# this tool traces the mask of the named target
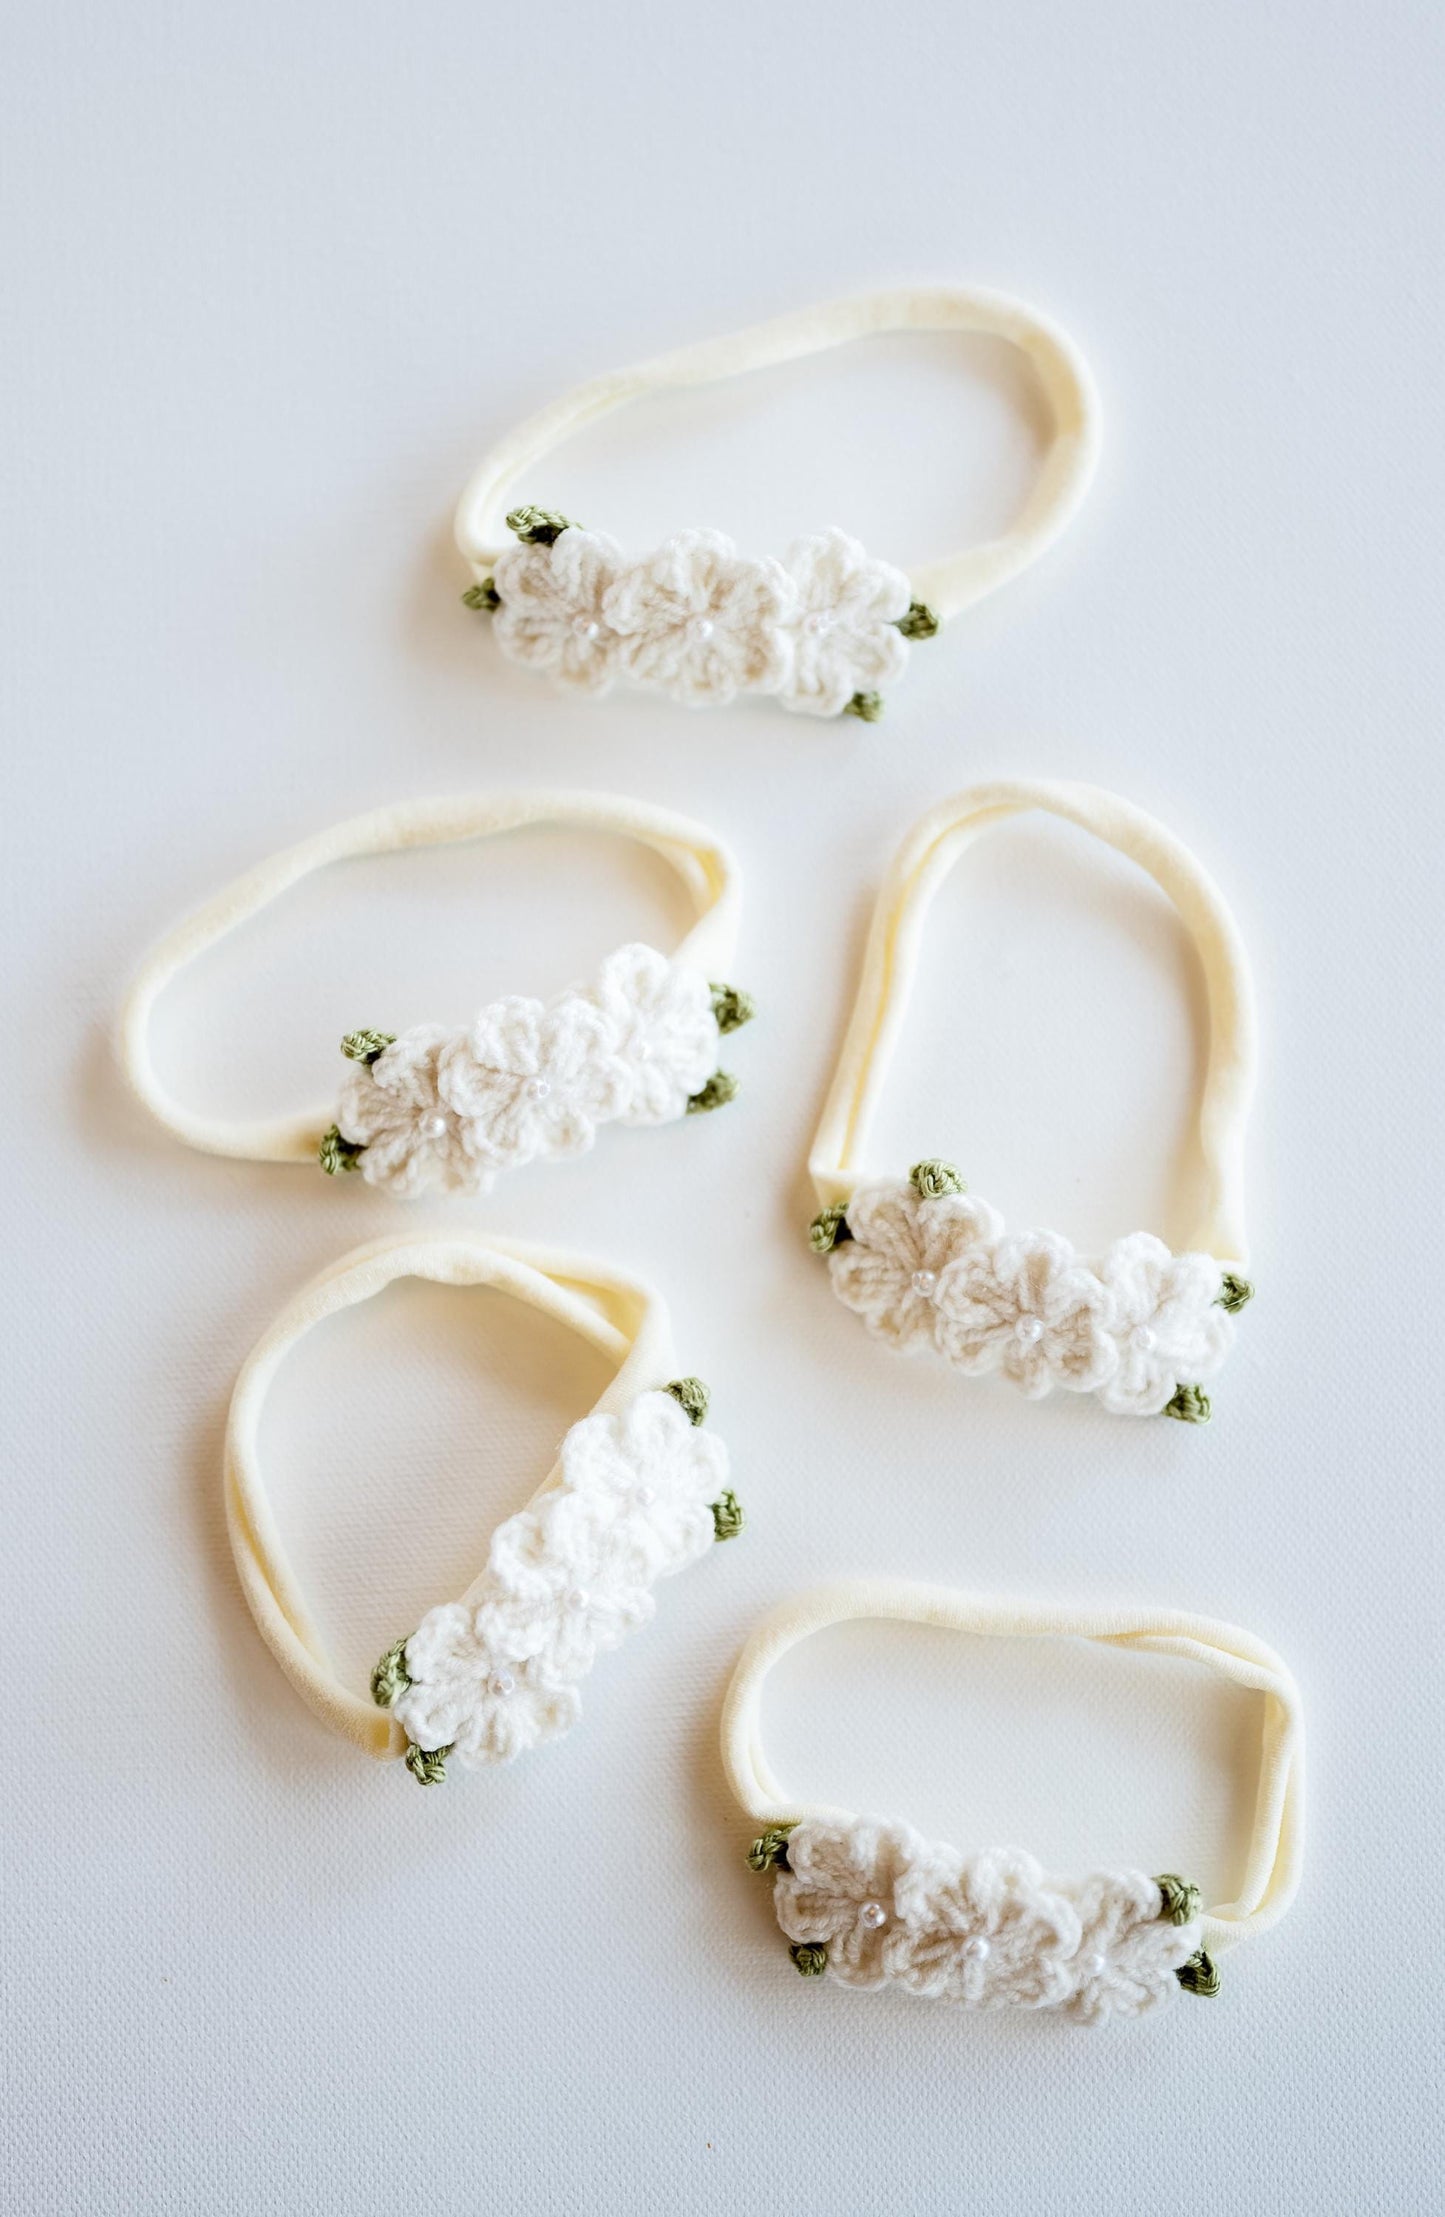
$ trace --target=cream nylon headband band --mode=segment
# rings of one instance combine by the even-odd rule
[[[709,1395],[696,1378],[676,1380],[665,1308],[644,1283],[584,1259],[501,1240],[430,1236],[373,1243],[344,1257],[293,1300],[250,1355],[235,1386],[225,1445],[227,1520],[243,1589],[265,1641],[302,1697],[324,1722],[376,1758],[402,1757],[421,1783],[438,1783],[453,1748],[467,1764],[502,1761],[571,1726],[581,1708],[575,1687],[601,1651],[651,1615],[650,1585],[742,1528],[742,1513],[726,1485],[726,1450],[702,1425]],[[569,1430],[559,1457],[526,1507],[508,1516],[493,1535],[487,1564],[460,1600],[432,1610],[419,1629],[381,1658],[367,1699],[338,1680],[287,1559],[262,1478],[258,1434],[265,1399],[282,1361],[313,1327],[406,1276],[457,1286],[491,1286],[564,1323],[618,1367],[592,1414]]]
[[[1186,847],[1154,819],[1115,795],[1082,785],[1008,780],[974,787],[936,806],[908,833],[878,897],[855,1005],[809,1159],[821,1208],[809,1232],[815,1251],[827,1256],[834,1289],[886,1343],[907,1352],[930,1345],[970,1376],[998,1370],[1034,1399],[1055,1388],[1096,1394],[1117,1414],[1168,1414],[1198,1424],[1211,1413],[1203,1384],[1217,1372],[1230,1345],[1234,1316],[1249,1298],[1243,1195],[1244,1134],[1255,1079],[1256,1039],[1253,997],[1244,947],[1220,892]],[[904,1016],[929,905],[953,862],[983,833],[1030,809],[1049,812],[1080,826],[1139,863],[1175,904],[1199,951],[1209,996],[1210,1040],[1198,1122],[1205,1188],[1201,1215],[1185,1251],[1175,1254],[1150,1232],[1117,1239],[1096,1267],[1082,1262],[1058,1232],[1007,1233],[997,1210],[968,1194],[955,1166],[934,1158],[917,1163],[906,1181],[868,1172],[864,1160],[872,1121]]]
[[[908,639],[920,639],[1037,560],[1068,525],[1087,491],[1099,450],[1099,411],[1091,376],[1071,340],[1039,313],[1001,295],[959,287],[891,291],[821,305],[597,379],[534,415],[493,449],[467,484],[456,513],[456,540],[475,577],[470,605],[496,613],[498,641],[510,656],[583,690],[601,692],[620,674],[695,705],[724,701],[743,688],[774,694],[787,708],[828,716],[846,710],[871,722],[882,710],[877,686],[902,672]],[[1054,428],[1051,443],[1029,497],[1010,529],[995,540],[904,571],[872,559],[841,530],[797,544],[787,566],[745,558],[718,532],[684,531],[651,557],[626,563],[613,542],[544,506],[508,507],[514,489],[530,502],[549,498],[537,464],[579,429],[647,394],[717,381],[875,334],[906,330],[987,335],[1006,340],[1026,356],[1040,379]]]
[[[821,1204],[845,1203],[867,1175],[863,1165],[868,1136],[906,1010],[929,906],[952,865],[985,833],[1018,814],[1042,810],[1074,823],[1137,862],[1173,902],[1196,944],[1205,975],[1210,1017],[1209,1053],[1199,1112],[1199,1135],[1207,1186],[1202,1215],[1188,1243],[1228,1261],[1247,1262],[1243,1193],[1243,1139],[1255,1082],[1257,1049],[1253,994],[1244,945],[1219,890],[1188,849],[1160,823],[1117,795],[1087,785],[1010,779],[976,786],[937,804],[911,829],[890,868],[877,902],[852,1017],[811,1152],[809,1167]]]
[[[670,963],[644,949],[625,949],[627,975],[607,980],[620,1015],[637,1023],[639,996],[687,1001],[686,1009],[671,1008],[675,1045],[683,1017],[686,1031],[672,1074],[680,1078],[716,1045],[717,1033],[746,1019],[745,995],[707,1014],[707,979],[725,979],[735,948],[741,896],[736,866],[728,849],[699,823],[641,803],[583,792],[558,791],[410,802],[350,819],[260,864],[179,925],[148,958],[132,988],[120,1020],[122,1066],[137,1094],[166,1128],[195,1148],[215,1154],[264,1161],[313,1162],[335,1112],[328,1108],[273,1120],[234,1122],[193,1113],[172,1098],[155,1072],[148,1038],[155,1001],[178,972],[310,873],[346,859],[479,839],[533,825],[564,826],[626,836],[652,848],[674,868],[699,916]],[[631,1121],[660,1121],[681,1109],[661,1091],[651,1103],[620,1094],[614,1040],[598,1050],[612,1062],[588,1073],[595,1120],[631,1110]],[[442,1172],[428,1182],[472,1191],[506,1160],[498,1145],[460,1150],[452,1108],[443,1102]],[[350,1034],[344,1050],[361,1066],[374,1065],[378,1081],[387,1075],[386,1046],[407,1047],[383,1034]],[[423,1038],[398,1077],[399,1094],[409,1109],[440,1106],[421,1098],[417,1056],[435,1058],[434,1042]],[[426,1163],[398,1141],[387,1180],[403,1192],[421,1190]],[[343,1157],[324,1166],[372,1168],[366,1153],[342,1139]],[[531,1084],[544,1107],[549,1084],[533,1075]],[[710,1107],[729,1094],[718,1090],[715,1098],[680,1104]],[[457,1162],[476,1170],[470,1183],[454,1171]],[[537,1143],[531,1153],[576,1150]],[[584,1007],[571,1025],[593,1020]]]
[[[726,1697],[722,1721],[722,1760],[733,1794],[750,1819],[767,1826],[797,1820],[855,1821],[851,1811],[791,1798],[773,1774],[762,1745],[760,1713],[763,1684],[770,1669],[788,1650],[820,1629],[854,1619],[892,1619],[992,1637],[1066,1637],[1191,1660],[1264,1697],[1260,1770],[1252,1831],[1236,1897],[1203,1913],[1201,1921],[1207,1946],[1220,1952],[1274,1924],[1294,1898],[1300,1873],[1303,1805],[1303,1734],[1299,1694],[1285,1665],[1265,1643],[1237,1627],[1176,1611],[1084,1609],[1001,1601],[903,1581],[866,1580],[822,1586],[787,1601],[756,1628],[739,1657]]]

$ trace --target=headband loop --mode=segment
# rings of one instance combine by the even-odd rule
[[[869,1175],[863,1162],[872,1122],[906,1009],[929,905],[954,862],[983,834],[1019,814],[1039,809],[1073,823],[1137,862],[1173,902],[1200,955],[1207,991],[1211,1035],[1197,1123],[1206,1187],[1200,1218],[1187,1245],[1225,1261],[1247,1261],[1243,1192],[1243,1139],[1255,1081],[1257,1043],[1253,993],[1244,945],[1220,891],[1186,847],[1157,821],[1118,796],[1086,785],[1016,779],[978,785],[936,805],[911,829],[891,866],[875,909],[856,1001],[810,1156],[810,1171],[823,1208],[844,1208]]]
[[[559,791],[414,801],[356,816],[284,851],[239,878],[171,932],[143,964],[122,1010],[119,1045],[123,1069],[137,1095],[163,1126],[192,1147],[213,1154],[259,1161],[313,1162],[332,1118],[331,1108],[268,1120],[234,1121],[206,1117],[175,1102],[155,1071],[149,1039],[153,1006],[168,983],[193,961],[312,872],[339,861],[480,839],[530,826],[549,825],[610,833],[634,839],[658,853],[674,870],[699,917],[673,958],[714,976],[726,976],[735,950],[741,894],[736,864],[728,848],[703,826],[685,817],[630,800],[585,792]]]
[[[1099,451],[1099,408],[1092,377],[1071,339],[1037,311],[990,291],[944,287],[892,290],[815,306],[715,340],[684,348],[585,384],[534,415],[499,443],[478,467],[461,496],[455,520],[456,541],[480,583],[486,583],[506,542],[505,521],[509,493],[532,467],[583,427],[650,393],[706,384],[814,354],[860,337],[902,331],[976,334],[1004,339],[1027,357],[1040,378],[1053,421],[1053,439],[1031,493],[1011,527],[1001,537],[934,562],[908,567],[916,595],[941,619],[953,616],[1005,583],[1040,557],[1072,520],[1089,486]]]
[[[1303,1731],[1299,1694],[1282,1660],[1263,1642],[1236,1627],[1175,1611],[1083,1609],[999,1600],[882,1578],[824,1585],[787,1600],[756,1628],[739,1657],[726,1697],[722,1722],[722,1759],[733,1794],[748,1817],[765,1826],[813,1821],[857,1822],[853,1812],[788,1797],[768,1763],[761,1739],[761,1695],[768,1671],[788,1650],[820,1629],[855,1619],[891,1619],[991,1637],[1073,1637],[1136,1651],[1177,1656],[1203,1665],[1227,1680],[1264,1696],[1260,1772],[1250,1841],[1236,1897],[1203,1913],[1202,1928],[1207,1947],[1221,1951],[1277,1922],[1293,1900],[1300,1873],[1303,1797]]]
[[[320,1719],[374,1757],[403,1756],[409,1743],[403,1727],[369,1696],[351,1690],[338,1679],[285,1552],[261,1474],[258,1433],[262,1409],[283,1359],[316,1325],[408,1276],[454,1286],[490,1286],[539,1310],[578,1334],[618,1367],[592,1414],[610,1413],[669,1379],[674,1363],[665,1306],[642,1282],[583,1259],[510,1241],[454,1236],[381,1240],[353,1251],[319,1276],[290,1303],[250,1355],[238,1379],[231,1405],[225,1451],[227,1521],[241,1584],[262,1636],[298,1692]],[[555,1465],[531,1498],[535,1501],[556,1484],[560,1465]],[[481,1585],[482,1572],[463,1602]]]

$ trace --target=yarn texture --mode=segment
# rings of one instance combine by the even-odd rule
[[[509,659],[551,675],[562,685],[601,695],[620,677],[691,706],[722,705],[744,690],[773,695],[790,711],[832,717],[903,673],[910,646],[902,627],[914,602],[904,573],[868,555],[859,543],[837,528],[795,542],[784,562],[741,555],[725,534],[700,528],[678,532],[653,553],[629,559],[609,537],[572,526],[549,544],[522,543],[499,554],[493,569],[496,639]]]
[[[926,1197],[910,1182],[865,1186],[847,1206],[849,1238],[826,1252],[834,1290],[876,1336],[901,1353],[934,1350],[969,1377],[997,1372],[1032,1400],[1056,1389],[1094,1394],[1115,1413],[1155,1416],[1168,1406],[1181,1383],[1204,1381],[1218,1373],[1233,1341],[1234,1318],[1223,1301],[1221,1267],[1204,1254],[1175,1255],[1153,1235],[1140,1231],[1114,1242],[1096,1267],[1080,1260],[1063,1235],[1047,1231],[1009,1233],[989,1203],[960,1193]]]
[[[427,1192],[485,1193],[499,1174],[541,1159],[588,1152],[604,1122],[654,1125],[680,1118],[713,1085],[718,1103],[731,1097],[716,1066],[721,1033],[709,979],[639,943],[622,947],[604,962],[591,986],[570,988],[549,1003],[513,995],[488,1005],[465,1032],[424,1024],[403,1032],[371,1060],[351,1062],[336,1112],[337,1131],[364,1179],[401,1199]]]
[[[993,1850],[966,1857],[950,1846],[925,1840],[904,1823],[858,1819],[801,1822],[787,1834],[786,1867],[774,1865],[774,1905],[780,1929],[793,1945],[827,1948],[827,1974],[852,1987],[899,1985],[916,1994],[970,2008],[1059,2008],[1089,2023],[1142,2014],[1172,2000],[1181,1988],[1176,1973],[1202,1945],[1199,1922],[1176,1924],[1166,1915],[1159,1882],[1136,1871],[1094,1873],[1076,1881],[1047,1877],[1033,1857],[1017,1849]]]
[[[405,1682],[386,1704],[411,1743],[425,1752],[445,1748],[465,1767],[504,1762],[570,1729],[582,1712],[578,1686],[600,1654],[614,1648],[654,1614],[653,1584],[695,1562],[715,1541],[714,1503],[728,1498],[728,1455],[721,1441],[698,1426],[671,1392],[642,1392],[621,1412],[596,1413],[573,1426],[563,1439],[557,1482],[493,1533],[486,1569],[464,1600],[433,1608],[403,1645]],[[399,1675],[392,1667],[382,1681],[390,1688]]]

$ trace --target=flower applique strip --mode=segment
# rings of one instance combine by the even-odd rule
[[[730,1487],[727,1449],[703,1425],[709,1397],[700,1379],[686,1378],[636,1397],[619,1413],[597,1413],[572,1426],[562,1442],[560,1480],[492,1536],[486,1569],[465,1600],[433,1608],[410,1635],[385,1652],[372,1675],[372,1697],[407,1734],[406,1767],[421,1784],[442,1782],[450,1758],[467,1767],[504,1762],[570,1729],[582,1712],[578,1687],[596,1659],[650,1619],[655,1607],[652,1588],[743,1528],[743,1511]]]
[[[927,1841],[905,1824],[860,1819],[776,1825],[751,1844],[749,1867],[773,1878],[775,1913],[797,1971],[865,1989],[888,1985],[967,2008],[1055,2008],[1089,2023],[1144,2014],[1184,1991],[1205,1996],[1218,1992],[1219,1974],[1202,1944],[1199,1890],[1173,1873],[1155,1879],[1135,1871],[1094,1873],[1076,1880],[1047,1877],[1033,1857],[1017,1849],[992,1850],[966,1857],[950,1846]]]
[[[640,944],[629,944],[607,958],[591,986],[570,989],[549,1002],[513,995],[486,1006],[468,1030],[421,1024],[397,1036],[381,1031],[353,1031],[341,1043],[350,1066],[333,1124],[321,1139],[317,1159],[329,1175],[353,1171],[402,1199],[428,1192],[485,1193],[499,1174],[538,1159],[586,1153],[603,1123],[655,1125],[719,1108],[735,1096],[738,1080],[719,1067],[720,1039],[750,1020],[755,1010],[750,996]]]
[[[911,642],[932,637],[940,627],[936,613],[913,596],[906,576],[836,528],[796,541],[784,561],[742,555],[725,534],[705,529],[682,530],[649,555],[627,556],[613,540],[547,510],[512,509],[506,521],[519,543],[499,555],[490,576],[463,596],[468,606],[492,614],[497,642],[510,660],[550,675],[564,687],[600,695],[621,678],[692,706],[725,704],[743,691],[766,694],[794,712],[825,717],[849,714],[871,723],[883,714],[882,688],[903,674]]]
[[[1093,1394],[1115,1414],[1171,1416],[1192,1423],[1208,1422],[1212,1407],[1203,1386],[1219,1372],[1234,1340],[1234,1317],[1252,1296],[1253,1286],[1204,1253],[1175,1254],[1150,1233],[1136,1232],[1116,1241],[1096,1265],[1080,1260],[1069,1241],[1053,1231],[1010,1232],[990,1204],[968,1195],[954,1166],[934,1159],[916,1164],[906,1183],[865,1185],[845,1205],[824,1209],[810,1225],[810,1245],[827,1260],[835,1292],[873,1334],[900,1353],[936,1352],[969,1377],[998,1373],[1031,1400],[1058,1389]]]

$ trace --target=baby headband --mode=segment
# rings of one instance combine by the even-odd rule
[[[655,1605],[651,1588],[743,1528],[743,1512],[729,1487],[727,1450],[703,1425],[710,1396],[700,1379],[675,1377],[666,1311],[645,1284],[586,1260],[508,1242],[451,1235],[376,1242],[348,1254],[308,1286],[279,1317],[247,1360],[233,1395],[226,1444],[226,1496],[229,1530],[243,1589],[264,1641],[305,1701],[325,1723],[380,1760],[403,1755],[409,1772],[424,1785],[442,1781],[450,1755],[465,1767],[502,1762],[571,1728],[581,1711],[578,1687],[597,1657],[651,1618]],[[415,1631],[386,1650],[373,1673],[369,1700],[338,1681],[284,1552],[261,1474],[257,1430],[266,1395],[283,1358],[316,1324],[407,1276],[450,1285],[495,1287],[567,1325],[618,1366],[593,1412],[566,1432],[555,1465],[524,1508],[501,1523],[492,1536],[486,1566],[459,1600],[431,1608]]]
[[[1123,799],[1087,785],[1011,780],[975,787],[937,805],[908,833],[879,895],[855,1006],[809,1162],[821,1209],[809,1229],[814,1252],[827,1257],[835,1292],[883,1342],[904,1353],[932,1347],[969,1377],[997,1371],[1032,1399],[1055,1388],[1095,1393],[1110,1411],[1206,1422],[1211,1406],[1202,1385],[1219,1371],[1232,1342],[1235,1316],[1249,1299],[1242,1196],[1244,1130],[1255,1078],[1256,1044],[1252,989],[1243,944],[1219,891],[1188,850],[1161,825]],[[1097,1264],[1082,1262],[1067,1239],[1052,1231],[1009,1232],[989,1203],[968,1196],[956,1167],[936,1158],[915,1164],[907,1180],[871,1176],[860,1166],[887,1067],[902,1022],[929,904],[955,859],[983,833],[1017,814],[1036,808],[1075,823],[1141,864],[1173,901],[1198,948],[1207,984],[1211,1039],[1198,1120],[1207,1196],[1187,1251],[1176,1253],[1143,1230],[1115,1241]]]
[[[121,1023],[121,1060],[135,1092],[168,1130],[205,1152],[254,1160],[318,1163],[329,1175],[353,1171],[402,1199],[428,1191],[485,1193],[499,1173],[539,1158],[585,1153],[603,1122],[654,1125],[721,1106],[737,1093],[737,1080],[718,1066],[720,1036],[747,1022],[755,1011],[750,996],[721,981],[734,956],[740,895],[736,865],[728,849],[701,825],[644,804],[592,794],[561,792],[414,802],[353,818],[262,863],[177,927],[148,959],[128,996]],[[350,1064],[336,1108],[262,1122],[229,1122],[196,1115],[171,1099],[155,1072],[148,1043],[152,1007],[168,982],[190,962],[315,869],[343,859],[480,838],[534,824],[573,826],[631,836],[672,865],[699,916],[671,959],[643,944],[626,945],[604,960],[590,983],[568,989],[549,1002],[512,995],[486,1005],[468,1030],[421,1023],[398,1034],[367,1028],[347,1033],[340,1048]]]
[[[532,417],[492,450],[471,478],[458,505],[455,536],[476,580],[463,599],[494,616],[496,640],[509,658],[581,691],[601,694],[620,676],[691,705],[724,704],[741,690],[768,693],[789,710],[821,716],[849,713],[872,722],[883,712],[879,688],[902,675],[909,646],[1034,562],[1067,526],[1087,491],[1099,448],[1098,406],[1089,372],[1069,338],[1034,311],[993,293],[946,288],[885,292],[818,306],[594,380]],[[744,555],[717,530],[683,529],[650,553],[628,557],[613,540],[545,507],[508,504],[513,487],[573,433],[628,402],[665,389],[700,385],[819,352],[866,335],[903,330],[984,334],[1007,340],[1028,357],[1039,375],[1053,420],[1053,441],[1022,513],[1002,537],[910,571],[874,558],[841,528],[798,539],[784,562]]]
[[[788,1602],[757,1627],[739,1658],[723,1709],[722,1756],[732,1791],[749,1818],[766,1827],[747,1853],[752,1869],[773,1875],[774,1907],[798,1971],[869,1989],[887,1984],[970,2008],[1059,2008],[1087,2021],[1140,2014],[1184,1991],[1213,1996],[1220,1986],[1214,1956],[1274,1923],[1289,1906],[1299,1881],[1302,1819],[1302,1726],[1298,1693],[1284,1665],[1263,1642],[1233,1627],[1176,1612],[1081,1610],[998,1602],[928,1586],[879,1579],[821,1587]],[[1173,1873],[1154,1878],[1133,1870],[1094,1872],[1082,1878],[1047,1877],[1033,1857],[1013,1848],[971,1854],[923,1839],[907,1825],[797,1800],[778,1785],[762,1749],[759,1705],[766,1672],[788,1649],[823,1627],[858,1618],[894,1619],[989,1636],[1073,1636],[1120,1648],[1189,1658],[1264,1696],[1261,1763],[1252,1835],[1237,1899],[1203,1911],[1197,1887]]]

